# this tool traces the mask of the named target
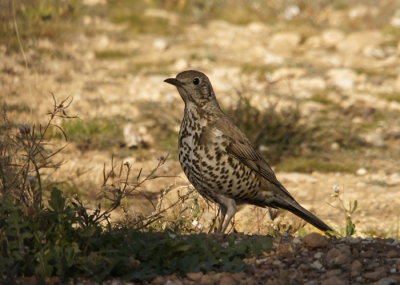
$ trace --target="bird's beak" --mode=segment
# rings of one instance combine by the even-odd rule
[[[169,79],[165,79],[164,82],[171,84],[175,86],[181,86],[182,84],[178,79],[174,78],[167,78]]]

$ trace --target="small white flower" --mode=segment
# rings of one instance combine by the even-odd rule
[[[336,184],[335,183],[332,187],[332,189],[333,189],[335,193],[339,192],[339,186]]]

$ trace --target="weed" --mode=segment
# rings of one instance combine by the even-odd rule
[[[101,150],[110,148],[110,146],[120,146],[122,139],[122,131],[120,125],[114,119],[106,119],[98,118],[91,121],[73,120],[75,121],[62,121],[61,127],[68,135],[69,141],[75,143],[78,149],[82,151],[97,149]],[[52,133],[52,136],[56,138],[60,138],[60,133]]]
[[[357,200],[353,201],[353,203],[349,202],[348,207],[345,206],[342,197],[340,197],[340,193],[339,186],[335,184],[332,188],[333,188],[334,194],[332,194],[332,198],[333,197],[339,202],[339,206],[334,206],[330,204],[329,205],[334,208],[341,210],[345,217],[346,225],[342,229],[341,227],[340,232],[334,231],[334,234],[338,236],[351,236],[355,234],[356,234],[356,225],[353,223],[352,218],[352,214],[357,210],[358,204]]]

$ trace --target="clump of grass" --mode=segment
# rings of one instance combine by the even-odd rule
[[[310,130],[300,121],[301,117],[300,111],[298,107],[290,107],[277,111],[276,104],[271,105],[267,110],[261,111],[255,106],[251,104],[249,98],[239,91],[239,99],[236,105],[229,108],[226,112],[229,117],[232,118],[235,123],[249,138],[256,148],[262,147],[267,148],[265,152],[269,162],[275,164],[281,160],[283,156],[291,156],[300,154],[301,150],[300,146],[308,140]]]
[[[76,120],[71,121],[71,120],[62,122],[61,127],[68,135],[69,141],[75,143],[78,149],[82,151],[97,149],[101,150],[108,149],[113,146],[118,148],[123,140],[122,135],[122,130],[118,122],[119,118],[109,119],[97,118],[90,121]],[[60,138],[60,133],[52,133],[53,137]]]
[[[71,24],[76,18],[79,13],[80,7],[80,1],[75,0],[71,1],[61,1],[33,0],[27,0],[17,1],[13,0],[9,2],[10,6],[0,5],[0,18],[4,24],[0,25],[0,44],[4,44],[7,48],[8,53],[15,52],[20,50],[20,45],[16,30],[18,29],[19,36],[23,43],[27,39],[47,38],[54,41],[60,38],[60,35],[72,30]],[[60,32],[62,29],[63,33]]]
[[[352,162],[340,163],[336,163],[332,161],[321,158],[313,157],[302,156],[298,157],[291,157],[284,160],[277,165],[277,170],[287,172],[298,172],[311,173],[315,171],[322,172],[332,172],[355,173],[359,167],[357,163]]]
[[[129,57],[131,54],[118,50],[104,50],[102,51],[96,51],[95,54],[96,58],[99,59],[120,59]]]

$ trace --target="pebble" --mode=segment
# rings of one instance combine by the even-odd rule
[[[359,272],[362,268],[362,264],[359,260],[355,260],[352,262],[351,269],[352,271],[356,271]]]
[[[223,276],[220,280],[219,285],[233,285],[237,284],[236,280],[231,276],[227,275]]]
[[[186,277],[191,280],[194,281],[199,281],[203,275],[203,273],[201,272],[190,272],[186,274]]]
[[[356,173],[357,175],[362,176],[363,176],[367,174],[367,170],[365,168],[361,168],[357,170]]]
[[[369,279],[373,281],[378,281],[378,280],[383,278],[387,276],[385,269],[381,267],[372,272],[367,272],[363,274],[363,277],[367,279]]]
[[[314,232],[309,234],[308,234],[303,238],[303,242],[309,247],[312,249],[320,248],[324,248],[327,247],[328,243],[326,238],[320,234]]]
[[[321,282],[321,285],[347,285],[348,283],[348,282],[341,279],[336,276],[333,276]]]

